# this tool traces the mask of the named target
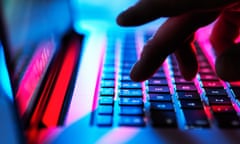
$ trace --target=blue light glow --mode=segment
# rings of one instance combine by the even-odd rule
[[[4,94],[5,95],[9,97],[7,98],[11,98],[9,99],[13,100],[13,95],[12,91],[11,86],[9,75],[8,73],[5,59],[2,45],[1,44],[0,42],[0,88],[2,92],[3,90]]]
[[[91,20],[95,20],[102,21],[113,24],[117,23],[116,22],[116,20],[115,20],[118,14],[125,9],[136,2],[136,0],[124,0],[118,1],[100,0],[72,0],[71,3],[71,5],[73,12],[74,21],[83,21],[87,20],[87,21]],[[97,26],[96,23],[95,26]]]

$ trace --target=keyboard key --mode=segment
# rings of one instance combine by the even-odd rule
[[[154,101],[171,101],[172,98],[170,97],[172,97],[171,94],[149,94],[149,101],[153,102]]]
[[[119,105],[123,105],[134,106],[142,106],[143,105],[143,101],[142,98],[119,98]]]
[[[201,101],[191,100],[181,100],[180,103],[181,103],[181,107],[184,109],[203,109],[203,106]]]
[[[197,91],[197,90],[196,86],[191,84],[187,84],[183,85],[184,84],[178,84],[180,85],[176,85],[176,90],[179,91]]]
[[[102,78],[101,76],[102,80],[114,80],[115,74],[116,73],[111,73],[113,72],[109,73],[103,73]]]
[[[209,104],[212,105],[231,105],[231,101],[230,98],[223,96],[211,96],[213,97],[208,97]]]
[[[105,115],[112,115],[113,113],[113,106],[109,105],[99,105],[97,111],[98,109],[98,114]]]
[[[105,67],[107,68],[103,68],[103,73],[114,73],[115,71],[115,67]]]
[[[101,87],[104,88],[114,88],[115,84],[114,80],[102,80],[101,83]]]
[[[100,92],[100,96],[101,95],[113,96],[114,94],[114,88],[101,88]]]
[[[194,84],[194,82],[192,81],[188,81],[183,78],[177,77],[173,80],[175,80],[175,84]]]
[[[120,83],[120,88],[125,89],[141,89],[142,88],[141,83],[138,83],[129,81],[127,82],[125,81]]]
[[[150,105],[150,109],[153,110],[174,110],[173,103],[171,102],[151,102]]]
[[[215,105],[211,106],[211,108],[214,114],[215,113],[236,113],[236,112],[232,105]]]
[[[165,73],[161,72],[163,73],[155,73],[152,77],[152,79],[162,79],[166,78],[166,77]]]
[[[227,113],[215,113],[214,116],[216,119],[217,123],[220,128],[240,128],[240,121],[239,117],[235,114],[234,113],[230,113],[226,112]]]
[[[143,107],[135,106],[120,106],[119,109],[119,114],[122,115],[144,115]]]
[[[152,111],[150,112],[151,122],[154,127],[168,127],[172,128],[172,127],[176,128],[177,127],[176,114],[174,111]]]
[[[224,88],[221,82],[219,81],[202,81],[202,86],[205,88],[219,88],[223,89]]]
[[[214,74],[213,70],[210,68],[205,68],[207,67],[199,69],[199,73],[206,74]]]
[[[167,80],[165,79],[149,79],[147,82],[149,86],[158,86],[163,85],[167,86],[168,84]]]
[[[102,105],[113,105],[114,99],[113,101],[113,97],[107,96],[103,96],[105,97],[100,97],[99,100],[99,104]]]
[[[124,74],[122,75],[121,75],[119,79],[122,81],[132,81],[129,75],[130,74]]]
[[[143,117],[141,116],[120,116],[119,119],[119,125],[122,126],[145,126],[145,122]]]
[[[213,81],[218,81],[219,80],[217,76],[214,74],[200,74],[200,78],[201,80],[210,81],[208,80]]]
[[[112,116],[110,115],[97,115],[97,119],[96,122],[97,120],[97,125],[100,126],[112,126],[113,120]]]
[[[148,88],[148,92],[151,93],[170,93],[170,90],[168,86],[149,86]]]
[[[178,98],[178,99],[183,100],[200,100],[200,94],[199,96],[198,92],[194,92],[189,91],[185,92],[177,92]]]
[[[120,89],[119,92],[119,97],[142,97],[143,96],[142,91],[141,89]]]
[[[194,110],[184,109],[183,111],[186,122],[186,125],[190,127],[209,127],[209,123],[206,115],[203,109]]]
[[[209,96],[227,96],[227,93],[225,89],[210,89],[206,88],[205,91],[206,95]]]

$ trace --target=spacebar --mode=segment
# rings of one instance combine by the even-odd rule
[[[46,127],[54,126],[58,125],[65,98],[67,94],[68,90],[71,80],[75,67],[76,67],[79,56],[81,44],[79,38],[80,37],[73,37],[63,45],[65,48],[65,54],[63,60],[62,65],[59,70],[59,73],[57,78],[49,100],[45,111],[42,118],[42,124]]]

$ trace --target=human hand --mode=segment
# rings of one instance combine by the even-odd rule
[[[175,0],[140,0],[138,3],[120,14],[117,19],[118,24],[122,26],[136,26],[141,25],[161,17],[170,17],[157,31],[153,38],[148,41],[143,50],[139,61],[134,66],[130,75],[133,81],[143,81],[151,77],[164,61],[169,54],[174,53],[178,61],[180,70],[185,79],[190,80],[195,77],[198,70],[198,66],[193,47],[191,43],[194,39],[194,32],[201,27],[209,24],[218,18],[214,26],[210,39],[217,57],[215,66],[218,76],[224,80],[231,81],[235,81],[240,80],[240,66],[237,65],[240,63],[240,50],[234,40],[239,36],[240,20],[240,0],[202,0],[200,1],[184,0],[179,1]]]

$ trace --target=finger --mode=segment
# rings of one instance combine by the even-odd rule
[[[217,57],[215,65],[216,72],[221,79],[228,81],[236,81],[240,80],[240,65],[239,67],[240,59],[240,45],[235,44],[235,39],[239,36],[240,20],[240,10],[238,5],[238,9],[239,10],[235,9],[232,11],[225,11],[221,16],[216,23],[211,36],[211,41],[215,51]]]
[[[190,37],[190,38],[186,40],[180,48],[176,49],[176,51],[174,53],[176,57],[180,71],[181,71],[181,73],[186,80],[192,80],[195,76],[198,70],[198,63],[196,57],[196,56],[193,45],[192,46],[193,36]]]
[[[119,15],[117,18],[117,23],[122,26],[135,26],[143,24],[156,19],[160,17],[159,13],[157,8],[152,8],[155,6],[149,2],[145,0],[141,0],[133,6],[129,8],[125,11],[120,14]]]
[[[222,55],[218,56],[216,62],[215,67],[217,75],[223,80],[228,81],[240,81],[240,49],[240,45],[235,45],[235,47],[233,47],[225,51]]]
[[[238,0],[201,0],[199,1],[187,0],[141,0],[133,6],[129,8],[125,11],[120,14],[117,19],[117,23],[122,26],[135,26],[139,25],[144,24],[151,21],[163,16],[174,16],[182,14],[187,12],[194,11],[202,11],[211,9],[220,8],[230,4]]]
[[[222,13],[216,22],[212,31],[210,39],[213,46],[215,52],[217,56],[220,55],[226,50],[232,47],[234,47],[235,43],[235,39],[237,38],[239,34],[240,20],[240,10],[239,8],[239,12],[235,11],[231,12],[232,11],[226,11]]]
[[[193,33],[200,27],[210,23],[211,22],[217,17],[218,13],[219,12],[212,12],[210,13],[203,13],[187,14],[176,17],[169,18],[158,30],[152,39],[148,41],[149,42],[145,45],[143,50],[141,56],[140,60],[135,64],[132,70],[130,75],[133,81],[142,81],[147,79],[153,75],[155,71],[159,68],[169,54],[174,52],[176,48],[180,45]]]

